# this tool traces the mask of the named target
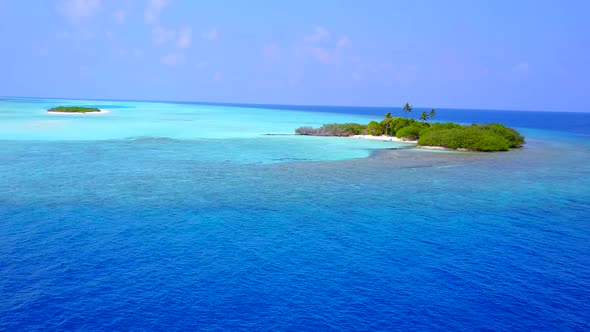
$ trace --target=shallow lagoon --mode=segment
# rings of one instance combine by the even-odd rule
[[[49,106],[79,101],[34,100],[0,101],[0,296],[0,329],[16,330],[55,329],[93,330],[169,328],[190,329],[392,330],[397,329],[583,330],[589,328],[590,268],[588,215],[590,210],[590,146],[584,132],[568,133],[566,128],[522,128],[529,142],[524,149],[503,153],[444,153],[404,149],[402,144],[345,139],[263,135],[269,133],[291,133],[297,126],[350,121],[367,122],[378,115],[291,111],[206,105],[96,101],[88,104],[108,106],[111,115],[53,117],[42,112]]]

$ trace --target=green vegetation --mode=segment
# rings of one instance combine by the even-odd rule
[[[431,130],[454,129],[461,129],[463,126],[459,124],[450,122],[445,122],[447,123],[434,123],[430,125]]]
[[[483,151],[487,152],[494,151],[507,151],[510,147],[508,140],[487,130],[483,130],[478,126],[468,126],[454,129],[430,130],[420,137],[418,141],[418,145],[429,146],[438,146],[453,149],[464,149],[474,151]]]
[[[409,124],[409,125],[402,128],[397,131],[396,132],[396,137],[399,138],[403,138],[411,140],[416,140],[419,138],[420,134],[423,130],[425,130],[429,129],[429,125],[427,123],[419,122],[413,122]]]
[[[392,117],[390,112],[388,112],[387,114],[386,112],[385,118],[381,123],[382,128],[384,126],[385,128],[385,132],[384,132],[387,136],[389,133],[389,124]],[[371,135],[373,135],[372,133]]]
[[[403,108],[404,113],[405,111],[406,117],[407,119],[408,113],[412,113],[413,108],[407,101]]]
[[[424,111],[421,113],[420,120],[408,119],[406,115],[414,109],[407,102],[403,107],[406,117],[391,117],[391,113],[387,113],[381,122],[372,121],[366,125],[353,123],[339,124],[327,124],[317,129],[309,127],[297,128],[296,133],[302,135],[327,136],[349,136],[362,134],[376,136],[387,135],[406,140],[413,140],[422,146],[433,146],[473,151],[506,151],[512,148],[517,148],[525,144],[525,139],[515,130],[498,123],[480,125],[476,124],[466,126],[455,123],[431,123],[432,118],[437,114],[433,108],[428,112]]]
[[[489,131],[506,139],[509,143],[511,148],[516,148],[522,146],[525,142],[524,137],[520,135],[517,131],[511,128],[506,127],[501,124],[486,124],[488,125],[483,125],[478,128]]]
[[[428,113],[425,111],[423,111],[420,117],[420,120],[425,121],[427,121],[429,117]]]
[[[369,123],[366,128],[366,131],[368,135],[379,136],[383,134],[383,128],[382,124],[375,121],[373,121]]]
[[[431,111],[429,112],[423,111],[420,117],[420,121],[421,120],[425,122],[426,122],[432,119],[436,114],[436,113],[435,109],[431,109]]]
[[[392,131],[390,134],[390,136],[396,136],[396,133],[401,129],[405,127],[410,125],[413,121],[414,120],[409,120],[405,118],[393,118],[391,124],[392,122]]]
[[[354,123],[347,123],[343,124],[326,124],[321,127],[317,129],[310,127],[301,127],[296,129],[296,133],[300,135],[323,136],[346,136],[359,135],[364,133],[367,126],[362,125]]]
[[[89,107],[71,106],[59,106],[61,107],[57,107],[49,109],[48,112],[58,112],[77,113],[101,112],[100,111],[100,109],[96,108]]]

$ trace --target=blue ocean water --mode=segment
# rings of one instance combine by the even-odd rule
[[[382,117],[382,109],[350,108],[279,107],[37,99],[2,99],[0,109],[0,331],[44,330],[401,330],[578,331],[590,329],[590,125],[590,114],[439,110],[439,118],[469,123],[497,119],[520,128],[529,142],[524,148],[504,153],[445,153],[416,150],[400,143],[265,134],[290,134],[297,126],[350,121],[365,122]],[[113,113],[101,115],[49,115],[43,111],[54,105],[83,103],[107,108]]]

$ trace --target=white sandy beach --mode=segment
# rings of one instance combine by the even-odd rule
[[[457,150],[444,147],[438,146],[417,146],[417,148],[431,150],[435,150],[452,151],[457,151]]]
[[[362,135],[354,135],[348,137],[353,138],[380,141],[389,141],[401,143],[416,144],[419,142],[415,140],[406,140],[391,136],[387,136],[383,135],[382,136]],[[416,148],[427,150],[447,151],[450,152],[470,152],[466,149],[454,149],[438,146],[425,146],[417,145]]]
[[[100,112],[88,112],[84,113],[78,112],[48,112],[50,111],[46,112],[49,114],[62,115],[92,115],[103,114],[107,114],[111,113],[111,111],[103,109],[100,109]]]
[[[380,141],[389,141],[403,143],[413,144],[417,144],[417,140],[407,140],[401,139],[393,136],[389,136],[381,135],[383,136],[362,135],[354,135],[348,137],[359,139],[373,140]]]
[[[424,146],[418,145],[417,147],[418,149],[433,150],[443,151],[452,152],[478,152],[466,149],[461,148],[457,149],[455,149],[439,146]]]

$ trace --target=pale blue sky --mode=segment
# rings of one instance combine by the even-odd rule
[[[0,39],[2,43],[0,95],[116,99],[167,100],[286,104],[401,106],[407,99],[417,106],[436,107],[570,111],[590,111],[590,1],[491,1],[403,1],[387,0],[355,1],[351,0],[289,1],[92,0],[0,0]]]

